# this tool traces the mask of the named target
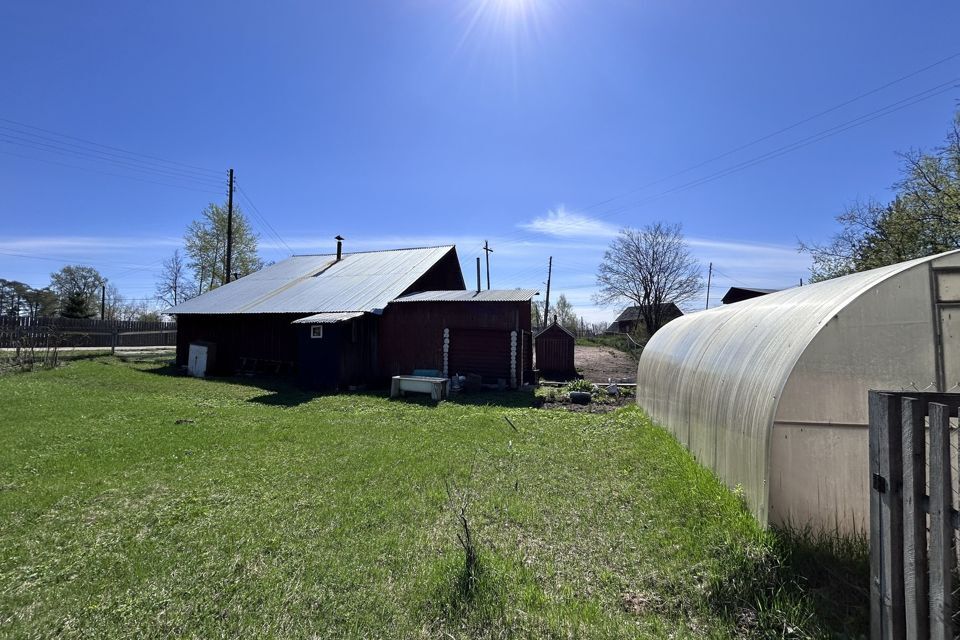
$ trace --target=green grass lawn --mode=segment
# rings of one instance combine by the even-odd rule
[[[243,380],[198,380],[180,376],[162,362],[99,358],[75,361],[56,370],[0,376],[0,637],[658,637],[805,636],[823,634],[816,595],[785,568],[785,553],[773,535],[761,532],[736,499],[666,434],[632,407],[601,416],[534,409],[527,394],[494,394],[441,403],[391,401],[379,395],[314,396],[279,384]],[[447,485],[472,495],[467,515],[479,549],[479,568],[469,581]]]

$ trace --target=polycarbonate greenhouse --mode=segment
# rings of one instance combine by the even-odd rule
[[[907,389],[952,390],[960,381],[960,250],[783,291],[682,317],[667,324],[647,343],[638,365],[637,402],[657,422],[672,432],[703,463],[732,488],[740,487],[759,522],[863,532],[869,520],[868,428],[867,395],[868,389]]]

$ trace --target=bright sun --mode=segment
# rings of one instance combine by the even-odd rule
[[[557,0],[472,0],[469,4],[466,13],[468,25],[461,44],[477,35],[475,31],[482,31],[484,40],[497,40],[505,36],[522,39],[535,38],[546,16],[548,6]]]

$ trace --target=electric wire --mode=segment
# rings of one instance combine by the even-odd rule
[[[9,144],[32,149],[38,151],[71,156],[75,158],[107,163],[124,169],[157,175],[166,179],[184,180],[206,186],[217,184],[212,178],[202,177],[150,166],[138,164],[109,157],[102,157],[93,153],[71,149],[59,144],[35,140],[13,135],[0,131],[0,141]]]
[[[636,201],[615,207],[592,216],[593,219],[603,219],[650,203],[669,195],[686,191],[782,156],[904,109],[956,89],[959,76],[865,114],[833,126],[702,177],[689,181]],[[527,232],[514,239],[500,242],[500,246],[517,244],[530,238],[539,237]],[[554,225],[553,230],[569,229],[582,223],[578,221]]]
[[[193,186],[163,182],[152,180],[138,176],[128,175],[62,162],[45,158],[40,158],[4,150],[0,149],[0,154],[66,167],[94,173],[133,180],[145,183],[176,188],[180,189],[209,194],[219,194],[221,192],[210,189],[203,189]]]
[[[26,128],[81,142],[98,147],[109,149],[133,156],[139,157],[208,173],[213,177],[218,177],[222,175],[220,171],[176,161],[169,160],[161,157],[134,152],[114,146],[107,145],[82,138],[46,129],[7,118],[0,117],[0,121]]]
[[[264,224],[276,240],[287,249],[287,250],[291,256],[294,252],[269,222],[265,216],[263,215],[247,193],[238,183],[236,186],[237,190],[251,207],[253,211]]]

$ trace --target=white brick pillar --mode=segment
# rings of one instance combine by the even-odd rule
[[[510,350],[510,375],[511,387],[516,388],[517,386],[517,338],[518,336],[517,331],[511,331],[510,338],[511,347]]]
[[[449,328],[445,328],[443,331],[443,373],[444,377],[450,377],[449,368],[449,349],[450,345]]]

